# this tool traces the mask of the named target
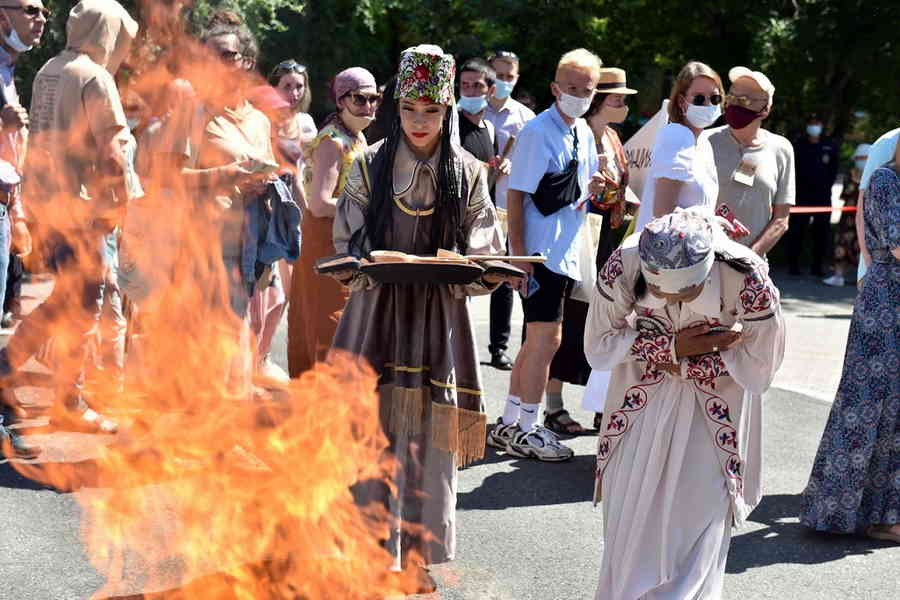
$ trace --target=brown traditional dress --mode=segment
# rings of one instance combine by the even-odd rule
[[[384,488],[362,492],[361,502],[381,501],[387,505],[395,518],[389,547],[398,562],[411,548],[422,554],[427,563],[442,563],[455,557],[456,468],[483,457],[486,420],[474,333],[467,305],[468,295],[488,294],[494,289],[479,280],[467,286],[423,283],[380,285],[360,274],[350,283],[353,291],[334,338],[334,347],[365,358],[378,374],[382,422],[400,466],[393,495]],[[386,236],[388,250],[434,255],[436,249],[431,237],[437,182],[438,152],[427,161],[418,161],[403,140],[394,158],[392,224]],[[465,205],[459,207],[467,248],[454,249],[462,253],[503,255],[505,248],[496,213],[488,194],[483,164],[455,145],[454,158]],[[388,160],[380,142],[367,150],[364,163],[355,166],[340,202],[334,228],[334,241],[337,252],[348,252],[350,236],[362,227],[370,198],[369,190],[380,183],[370,179],[373,161]]]
[[[315,363],[324,359],[329,349],[343,309],[349,296],[349,290],[334,279],[317,273],[314,265],[318,259],[335,254],[332,233],[334,219],[330,217],[316,217],[306,208],[303,215],[302,234],[302,251],[294,269],[291,285],[288,313],[288,359],[290,376],[295,377],[312,368]],[[339,197],[342,193],[354,161],[358,155],[365,147],[365,142],[360,135],[356,139],[335,122],[323,128],[306,150],[303,188],[308,199],[314,191],[311,189],[314,153],[323,139],[330,138],[340,142],[342,151],[339,180],[334,192],[334,197]]]

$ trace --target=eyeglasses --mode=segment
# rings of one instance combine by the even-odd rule
[[[275,68],[274,73],[281,73],[294,72],[300,74],[306,73],[307,67],[292,59],[291,59],[280,62]]]
[[[499,51],[495,51],[489,55],[488,60],[491,61],[495,59],[504,59],[513,61],[518,63],[519,58],[514,52],[502,50],[497,50]]]
[[[41,15],[48,21],[52,18],[52,13],[49,9],[36,6],[37,5],[29,5],[27,6],[0,6],[0,8],[8,10],[21,10],[27,16],[31,18],[35,18]]]
[[[759,105],[768,102],[768,98],[764,98],[740,95],[728,94],[724,98],[726,105],[737,105],[746,108],[750,108],[752,104]]]
[[[702,94],[696,94],[692,100],[692,104],[696,106],[704,106],[708,103],[715,106],[721,104],[723,99],[722,95],[718,94],[714,94],[709,96]]]
[[[381,100],[381,95],[377,94],[364,94],[355,92],[351,92],[343,96],[345,97],[349,96],[354,105],[361,107],[370,104],[376,107]]]

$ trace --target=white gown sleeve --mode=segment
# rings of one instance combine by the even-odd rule
[[[629,361],[639,361],[653,363],[675,363],[675,336],[670,332],[662,332],[657,329],[641,328],[639,321],[635,327],[631,318],[635,306],[634,283],[638,272],[637,261],[632,265],[623,263],[623,251],[620,247],[612,255],[598,275],[597,283],[593,288],[584,336],[584,353],[593,370],[611,370],[619,364]]]
[[[785,344],[785,326],[780,307],[780,293],[768,275],[765,265],[759,265],[751,274],[744,277],[735,308],[738,314],[738,320],[742,325],[742,342],[730,349],[721,351],[721,356],[730,374],[742,388],[754,395],[760,395],[768,389],[783,360]]]

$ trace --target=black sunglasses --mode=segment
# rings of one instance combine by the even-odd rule
[[[692,100],[692,104],[696,106],[702,106],[706,105],[708,99],[710,105],[716,106],[722,103],[723,97],[719,94],[715,94],[708,96],[701,94],[696,94]]]
[[[52,12],[48,8],[43,8],[33,5],[26,6],[0,6],[0,8],[8,10],[22,10],[26,16],[34,18],[42,14],[46,20],[50,20],[52,16]]]
[[[365,94],[354,92],[350,92],[343,97],[349,96],[351,99],[354,105],[362,107],[369,103],[376,107],[381,100],[381,95],[377,94]]]
[[[303,74],[307,71],[307,67],[299,63],[292,59],[283,61],[276,66],[274,70],[277,73],[295,72],[299,74]]]
[[[236,62],[242,59],[242,54],[238,51],[222,51],[219,55],[222,60],[226,62]]]
[[[490,55],[488,60],[491,61],[495,59],[506,59],[518,62],[519,58],[515,53],[510,51],[499,50],[494,52]]]

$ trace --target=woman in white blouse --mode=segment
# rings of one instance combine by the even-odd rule
[[[708,141],[700,137],[701,131],[714,123],[721,113],[723,87],[720,76],[708,65],[698,62],[689,62],[680,72],[673,87],[668,107],[670,122],[659,131],[653,149],[649,184],[645,187],[635,232],[640,232],[651,219],[671,213],[677,207],[701,206],[713,213],[718,193],[718,180],[711,147]]]

